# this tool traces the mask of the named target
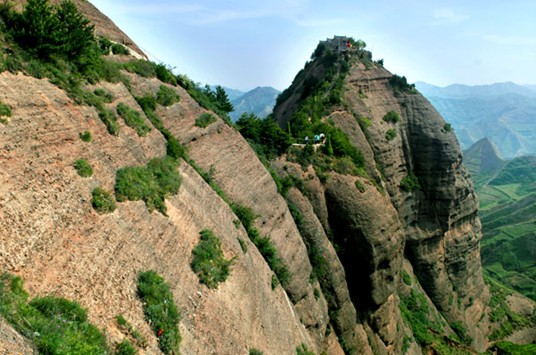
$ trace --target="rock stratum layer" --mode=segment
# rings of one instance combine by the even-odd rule
[[[167,216],[149,211],[143,202],[121,202],[112,214],[99,214],[91,207],[91,191],[99,185],[112,192],[118,168],[141,165],[166,154],[166,139],[156,128],[143,138],[121,120],[119,136],[110,136],[94,108],[75,104],[64,91],[45,80],[6,72],[0,73],[0,100],[13,110],[7,124],[0,124],[0,254],[3,270],[23,277],[29,295],[54,295],[78,301],[87,308],[90,321],[105,331],[110,343],[120,342],[124,336],[114,318],[120,313],[149,340],[142,353],[159,353],[157,340],[143,316],[142,305],[136,294],[136,279],[139,271],[154,269],[168,281],[181,314],[182,354],[244,354],[254,347],[268,354],[293,354],[300,345],[316,353],[341,354],[346,353],[372,354],[427,353],[401,311],[411,298],[419,294],[431,317],[440,324],[445,337],[465,329],[470,349],[481,351],[487,347],[488,324],[487,315],[488,292],[483,282],[479,254],[480,227],[476,197],[464,166],[456,138],[426,99],[416,92],[397,92],[390,83],[391,74],[380,65],[354,60],[343,82],[343,105],[335,105],[322,119],[332,121],[363,154],[367,174],[359,176],[331,172],[327,178],[319,176],[311,166],[305,168],[282,157],[271,162],[271,168],[283,176],[289,174],[304,180],[305,189],[291,188],[283,198],[271,174],[239,132],[221,119],[203,128],[195,120],[206,111],[182,87],[167,85],[180,96],[180,101],[168,107],[158,106],[156,112],[165,127],[187,148],[190,161],[182,160],[178,169],[183,180],[178,194],[166,198]],[[202,229],[211,229],[220,237],[225,257],[233,260],[230,277],[213,290],[203,285],[189,266]],[[268,236],[293,277],[284,287],[273,285],[273,273],[228,204],[198,172],[201,167],[229,200],[252,209],[256,216],[255,225],[261,236]],[[100,82],[89,88],[103,88],[112,94],[111,110],[122,101],[135,109],[150,123],[132,95],[156,94],[163,82],[129,73],[130,84]],[[323,73],[313,61],[291,87],[289,96],[275,108],[275,118],[285,125],[297,104],[304,79]],[[320,280],[312,276],[311,247],[322,257],[325,274]],[[72,164],[81,157],[92,163],[93,177],[80,178]],[[416,176],[421,187],[411,190],[401,188],[408,176]],[[382,119],[390,111],[398,112],[400,119],[394,123]],[[94,142],[83,142],[78,134],[90,130]],[[355,117],[368,117],[369,125],[361,127]],[[298,226],[289,204],[302,215]],[[394,139],[385,138],[388,128],[396,131]],[[18,337],[7,331],[4,336],[16,342]],[[21,341],[14,350],[29,346]]]

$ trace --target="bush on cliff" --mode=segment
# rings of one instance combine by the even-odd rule
[[[192,251],[193,259],[191,263],[192,270],[198,275],[200,282],[213,289],[217,287],[220,282],[224,282],[229,276],[233,259],[226,260],[221,249],[221,240],[210,230],[206,229],[200,232],[201,237],[199,242]]]

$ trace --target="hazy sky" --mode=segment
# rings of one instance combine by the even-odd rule
[[[308,59],[320,40],[337,35],[345,35],[364,40],[374,59],[384,58],[385,67],[393,73],[406,76],[410,82],[422,81],[441,86],[457,83],[472,85],[511,81],[521,84],[536,84],[536,1],[532,0],[431,0],[321,0],[199,0],[195,1],[179,0],[89,0],[109,17],[144,50],[151,60],[165,63],[175,68],[176,73],[186,74],[194,81],[248,90],[258,86],[272,86],[281,90],[287,87]]]

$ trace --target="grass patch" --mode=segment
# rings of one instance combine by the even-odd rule
[[[159,347],[164,354],[178,354],[181,338],[178,326],[180,319],[180,314],[174,302],[172,293],[169,284],[159,275],[153,271],[145,271],[138,274],[137,289],[138,296],[142,302],[146,321],[150,323],[151,328],[159,340]]]
[[[20,277],[5,273],[0,276],[0,292],[2,299],[0,306],[0,313],[19,333],[33,341],[39,353],[46,354],[104,354],[108,353],[105,336],[93,325],[87,321],[87,311],[77,303],[63,298],[57,298],[48,296],[35,298],[29,301],[28,296],[23,287],[23,282]]]
[[[7,117],[11,117],[12,113],[10,106],[6,104],[0,102],[0,117],[6,116]]]
[[[206,128],[207,127],[211,124],[215,122],[216,122],[216,117],[213,115],[209,113],[203,113],[197,118],[195,122],[195,126],[202,128]]]
[[[117,121],[117,118],[114,112],[110,110],[105,108],[101,108],[99,111],[99,117],[101,120],[105,125],[109,134],[116,136],[119,134],[120,129],[119,125]]]
[[[126,125],[134,129],[138,135],[142,137],[147,135],[151,131],[151,127],[147,124],[139,112],[135,110],[123,103],[119,103],[117,106],[117,110],[118,114],[122,117]]]
[[[107,90],[103,88],[96,88],[93,93],[97,96],[101,98],[102,98],[103,102],[108,103],[112,103],[114,100],[114,98],[112,94]]]
[[[128,339],[124,338],[121,342],[116,345],[116,354],[119,355],[134,355],[138,354],[136,349],[131,343]]]
[[[86,131],[79,133],[79,137],[82,141],[87,142],[87,143],[92,142],[92,136],[91,132],[86,130]]]
[[[226,260],[221,249],[221,240],[210,230],[206,229],[200,232],[201,238],[199,242],[192,251],[193,259],[191,263],[192,270],[198,275],[201,283],[205,284],[208,288],[215,289],[220,282],[224,282],[229,276],[233,259]]]
[[[95,210],[100,213],[109,213],[113,212],[116,208],[115,200],[111,194],[107,191],[100,187],[96,187],[92,192],[92,205]]]
[[[129,336],[134,339],[135,342],[137,346],[142,347],[146,347],[147,345],[147,341],[143,335],[126,320],[123,316],[124,315],[119,314],[115,318],[118,324],[123,331],[126,332],[126,335]]]
[[[178,161],[170,157],[152,159],[147,166],[127,167],[120,169],[116,172],[115,194],[118,202],[143,200],[149,211],[157,210],[166,216],[166,208],[164,200],[167,196],[177,194],[179,190],[181,182],[181,178],[177,170],[178,165]]]
[[[87,160],[83,159],[79,159],[75,161],[74,166],[79,176],[84,177],[90,177],[93,175],[93,171],[92,167]]]
[[[156,102],[161,105],[164,106],[170,106],[177,102],[179,102],[180,98],[177,92],[173,89],[164,85],[160,85],[159,90],[157,93],[156,98]]]

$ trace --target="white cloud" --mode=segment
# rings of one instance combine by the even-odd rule
[[[457,13],[453,10],[449,8],[441,8],[436,10],[435,11],[433,17],[435,21],[434,24],[455,24],[463,22],[469,19],[469,16],[463,14]]]

